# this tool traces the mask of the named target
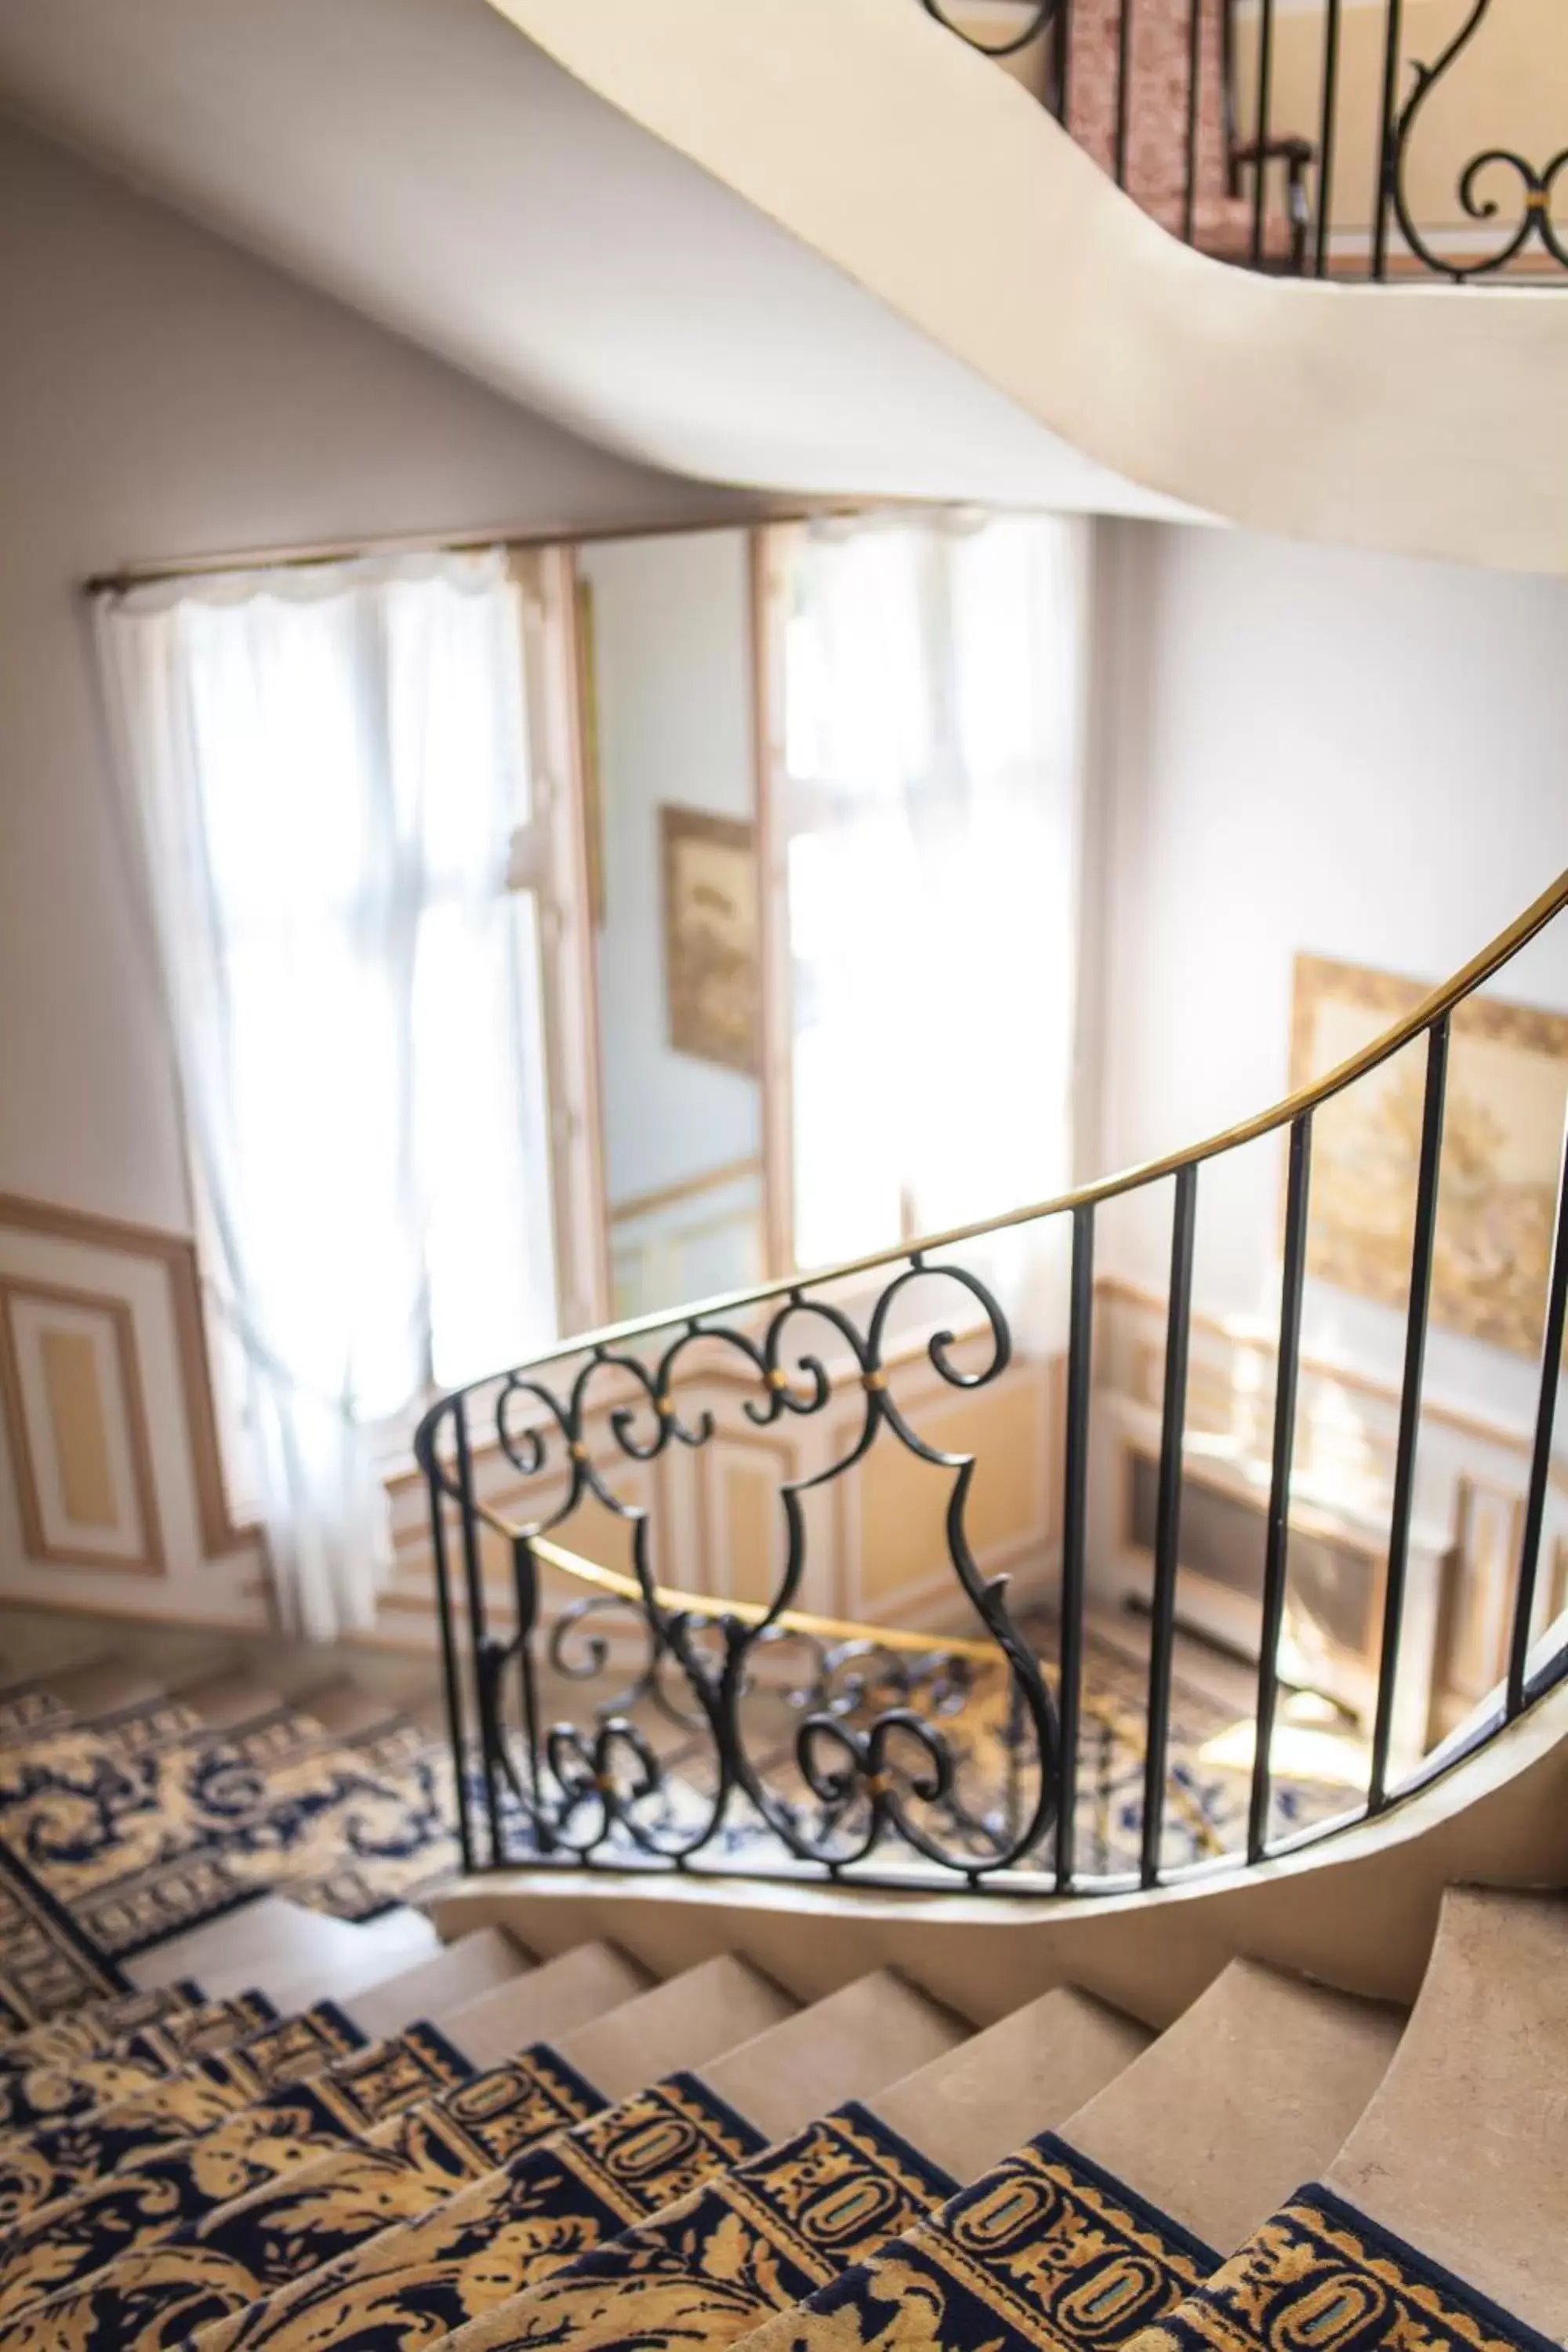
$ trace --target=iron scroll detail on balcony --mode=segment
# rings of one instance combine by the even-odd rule
[[[1461,169],[1456,192],[1467,217],[1484,222],[1498,218],[1499,200],[1481,190],[1510,173],[1520,186],[1520,214],[1516,228],[1496,249],[1468,264],[1459,264],[1436,253],[1415,219],[1408,194],[1408,173],[1413,137],[1426,102],[1476,37],[1492,0],[1475,0],[1468,15],[1432,64],[1417,61],[1412,67],[1415,87],[1388,135],[1388,194],[1409,250],[1429,268],[1461,283],[1504,271],[1536,238],[1557,267],[1568,270],[1568,250],[1556,228],[1552,210],[1558,178],[1568,167],[1568,145],[1539,167],[1513,150],[1499,145],[1477,152]]]
[[[1378,85],[1363,93],[1373,117],[1370,173],[1361,154],[1362,94],[1346,85],[1345,0],[1316,0],[1312,59],[1303,67],[1301,9],[1291,8],[1289,41],[1278,0],[1012,0],[978,13],[963,0],[919,0],[925,13],[971,47],[1008,66],[1123,189],[1173,233],[1215,258],[1285,274],[1382,280],[1395,272],[1424,273],[1460,285],[1525,274],[1552,286],[1568,268],[1568,246],[1553,215],[1568,147],[1539,163],[1500,138],[1452,164],[1454,213],[1443,233],[1420,216],[1412,184],[1448,173],[1432,165],[1428,101],[1461,66],[1493,14],[1494,0],[1475,0],[1430,63],[1407,53],[1405,0],[1373,0],[1381,16],[1373,42],[1351,44],[1352,66],[1370,65]],[[1503,189],[1517,193],[1517,222],[1504,225]],[[1282,132],[1279,117],[1293,102],[1299,117]],[[1417,133],[1429,130],[1425,174]]]
[[[652,1364],[623,1347],[596,1345],[563,1391],[521,1370],[504,1378],[494,1403],[495,1444],[522,1481],[562,1469],[565,1493],[548,1515],[510,1531],[516,1626],[508,1639],[479,1632],[477,1687],[482,1792],[493,1848],[552,1857],[685,1864],[763,1829],[787,1855],[837,1875],[890,1845],[972,1882],[1011,1868],[1049,1833],[1058,1799],[1061,1749],[1058,1711],[1036,1654],[1009,1615],[1005,1578],[983,1576],[965,1528],[975,1458],[931,1444],[894,1396],[886,1360],[890,1312],[913,1286],[955,1286],[966,1310],[966,1346],[983,1360],[963,1369],[952,1328],[932,1332],[923,1351],[940,1381],[955,1390],[983,1389],[1008,1369],[1013,1343],[1002,1306],[973,1272],[914,1253],[880,1291],[862,1326],[842,1305],[795,1284],[758,1335],[697,1313]],[[824,1345],[852,1364],[859,1407],[847,1443],[828,1463],[779,1487],[784,1559],[767,1603],[742,1611],[667,1591],[653,1572],[649,1514],[626,1497],[587,1437],[597,1390],[615,1391],[602,1421],[618,1460],[647,1466],[675,1447],[701,1449],[716,1433],[710,1411],[687,1420],[677,1398],[682,1360],[699,1349],[737,1359],[752,1389],[740,1410],[756,1431],[821,1413],[844,1387],[808,1340],[815,1321]],[[975,1639],[901,1641],[865,1627],[825,1626],[794,1610],[809,1558],[805,1497],[854,1471],[880,1439],[952,1478],[944,1518],[948,1565],[975,1622]],[[589,1499],[628,1528],[635,1584],[584,1596],[554,1620],[544,1654],[557,1676],[589,1678],[607,1663],[606,1616],[634,1634],[641,1654],[627,1689],[598,1709],[595,1727],[542,1721],[536,1656],[540,1558],[561,1558],[548,1538]],[[1005,1678],[1003,1746],[1008,1762],[999,1802],[982,1810],[965,1802],[945,1721],[969,1694],[979,1664]],[[759,1755],[747,1719],[763,1664],[779,1663],[791,1643],[805,1645],[805,1667],[773,1682],[773,1698],[799,1717],[788,1748],[789,1794]],[[466,1516],[474,1499],[466,1425],[443,1460],[440,1414],[421,1436],[426,1473]],[[677,1789],[631,1707],[646,1697],[686,1739]]]
[[[1321,1077],[1226,1131],[1058,1198],[833,1268],[563,1342],[542,1358],[439,1399],[415,1439],[426,1486],[459,1832],[468,1869],[603,1867],[1034,1895],[1114,1894],[1168,1884],[1190,1868],[1242,1870],[1384,1811],[1474,1753],[1568,1675],[1563,1458],[1555,1430],[1568,1326],[1568,1134],[1541,1218],[1542,1287],[1533,1428],[1519,1433],[1524,1477],[1496,1683],[1449,1731],[1412,1735],[1396,1702],[1412,1654],[1405,1602],[1425,1573],[1417,1481],[1429,1321],[1441,1298],[1443,1156],[1452,1039],[1472,997],[1568,908],[1566,873],[1460,971]],[[1294,1464],[1303,1381],[1324,1370],[1302,1349],[1316,1116],[1323,1107],[1407,1051],[1417,1150],[1386,1525],[1360,1647],[1372,1659],[1359,1787],[1317,1812],[1284,1810],[1285,1630],[1293,1552],[1316,1539]],[[1175,1669],[1184,1489],[1200,1489],[1205,1439],[1187,1435],[1198,1187],[1207,1167],[1268,1138],[1287,1152],[1272,1400],[1259,1396],[1257,1501],[1262,1537],[1245,1803],[1233,1837],[1215,1833],[1181,1715],[1193,1696]],[[1139,1376],[1150,1472],[1146,1655],[1110,1668],[1091,1605],[1097,1216],[1109,1204],[1163,1185],[1172,1203],[1163,1333]],[[1026,1227],[1068,1244],[1029,1263],[1068,1271],[1064,1317],[1051,1308],[1052,1409],[997,1443],[1048,1481],[1058,1503],[1031,1616],[1022,1614],[974,1533],[976,1454],[932,1440],[968,1393],[1042,1368],[1039,1344],[1016,1363],[992,1244]],[[801,1601],[860,1589],[852,1538],[884,1507],[866,1481],[888,1459],[945,1490],[940,1560],[920,1547],[921,1627],[819,1616]],[[677,1581],[707,1489],[696,1474],[729,1459],[771,1503],[749,1543],[714,1543],[705,1590]],[[625,1569],[565,1548],[578,1512],[599,1550],[613,1537]],[[613,1668],[611,1695],[584,1708],[583,1688]]]

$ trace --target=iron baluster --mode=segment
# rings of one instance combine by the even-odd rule
[[[1200,95],[1205,0],[1189,0],[1186,119],[1182,239],[1190,246],[1194,243],[1195,210],[1200,121]]]
[[[1141,1880],[1145,1888],[1158,1884],[1163,1838],[1179,1556],[1184,1442],[1195,1230],[1197,1165],[1190,1163],[1176,1171],[1175,1181],[1155,1534],[1154,1585],[1152,1603],[1141,1852]]]
[[[497,1782],[500,1765],[496,1678],[499,1665],[492,1653],[488,1631],[465,1397],[457,1398],[453,1414],[454,1457],[457,1477],[467,1604],[475,1663],[477,1710],[479,1716],[484,1793],[493,1865],[500,1863],[502,1846]]]
[[[1384,47],[1381,87],[1371,275],[1379,281],[1386,277],[1389,220],[1396,173],[1395,151],[1395,115],[1398,69],[1402,41],[1402,0],[1384,0]]]
[[[1051,22],[1050,110],[1058,122],[1068,127],[1070,89],[1072,0],[1058,0]]]
[[[1058,1888],[1066,1893],[1074,1878],[1087,1551],[1087,1504],[1094,1301],[1094,1213],[1091,1206],[1073,1212],[1062,1520],[1062,1558],[1059,1605],[1059,1676],[1057,1695],[1061,1757],[1055,1864]]]
[[[1387,1780],[1410,1538],[1436,1220],[1449,1034],[1448,1018],[1445,1014],[1429,1030],[1405,1356],[1368,1800],[1369,1811],[1380,1811],[1387,1801]]]
[[[1551,1460],[1558,1387],[1563,1375],[1564,1334],[1568,1322],[1568,1126],[1565,1122],[1564,1151],[1544,1315],[1541,1377],[1510,1647],[1506,1700],[1508,1716],[1517,1715],[1525,1701],[1527,1665],[1538,1579],[1544,1512],[1552,1465]]]
[[[1268,1517],[1255,1727],[1255,1747],[1247,1831],[1247,1860],[1258,1862],[1266,1852],[1271,1785],[1271,1754],[1279,1683],[1278,1653],[1283,1626],[1288,1574],[1289,1499],[1298,1395],[1300,1328],[1305,1273],[1310,1185],[1311,1125],[1310,1112],[1293,1122],[1290,1132],[1270,1489]]]
[[[513,1581],[517,1619],[516,1648],[527,1771],[527,1804],[534,1844],[548,1853],[553,1841],[543,1801],[534,1635],[538,1616],[538,1571],[531,1538],[525,1531],[515,1538],[512,1548]]]
[[[1250,255],[1253,268],[1259,267],[1264,257],[1268,163],[1270,149],[1274,19],[1274,0],[1260,0],[1255,135],[1256,161],[1254,168]]]
[[[1326,0],[1319,135],[1316,198],[1317,213],[1315,273],[1320,278],[1326,275],[1331,217],[1340,66],[1341,21],[1342,0]]]
[[[454,1789],[458,1842],[465,1873],[471,1873],[474,1866],[472,1827],[466,1771],[468,1747],[452,1603],[447,1525],[447,1492],[439,1464],[437,1440],[441,1424],[457,1408],[450,1400],[422,1423],[416,1441],[416,1456],[425,1474],[430,1515],[432,1556],[437,1592],[444,1704],[454,1763]]]
[[[1125,189],[1131,71],[1131,39],[1134,0],[1121,0],[1118,20],[1118,49],[1116,110],[1113,157],[1115,181],[1119,187]]]

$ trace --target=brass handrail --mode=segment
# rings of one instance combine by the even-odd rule
[[[1271,1107],[1207,1139],[1040,1202],[819,1269],[801,1271],[673,1310],[658,1310],[569,1339],[529,1360],[528,1370],[542,1368],[592,1349],[616,1347],[670,1328],[761,1305],[807,1286],[818,1289],[1042,1219],[1100,1204],[1289,1126],[1393,1056],[1476,991],[1568,906],[1568,875],[1566,869],[1520,916],[1447,981],[1430,992],[1411,1012],[1320,1078],[1292,1092]],[[468,1385],[480,1390],[489,1384],[482,1379]]]
[[[737,1599],[722,1599],[657,1584],[653,1593],[658,1607],[672,1612],[684,1611],[712,1618],[726,1614],[753,1627],[768,1621],[784,1630],[837,1642],[866,1639],[883,1648],[909,1653],[937,1652],[993,1664],[1001,1654],[1000,1645],[990,1641],[879,1626],[786,1609],[773,1616],[763,1605]],[[535,1559],[582,1582],[641,1605],[646,1597],[637,1579],[588,1559],[547,1538],[534,1536],[476,1496],[473,1506],[476,1515],[495,1532],[511,1542],[526,1537]]]

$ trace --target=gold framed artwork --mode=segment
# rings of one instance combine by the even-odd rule
[[[760,943],[759,885],[753,828],[751,822],[668,804],[660,807],[665,981],[668,1041],[673,1049],[752,1076],[759,1075]]]
[[[1434,1325],[1527,1355],[1539,1354],[1568,1104],[1568,1016],[1480,995],[1456,1007],[1451,1024],[1431,1304]],[[1419,1041],[1324,1104],[1314,1116],[1307,1271],[1322,1281],[1404,1310],[1408,1293],[1426,1053]],[[1303,953],[1295,960],[1289,1085],[1293,1090],[1321,1076],[1415,1008],[1428,992],[1426,983]]]

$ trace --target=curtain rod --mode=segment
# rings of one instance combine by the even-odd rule
[[[503,529],[404,535],[245,551],[123,566],[116,572],[89,576],[82,584],[81,593],[97,595],[190,577],[266,567],[297,568],[346,562],[366,555],[473,550],[500,545],[523,549],[679,535],[840,518],[885,509],[941,507],[953,502],[881,495],[853,500],[830,497],[787,505],[761,504],[746,512],[723,512],[658,522],[522,530]]]

